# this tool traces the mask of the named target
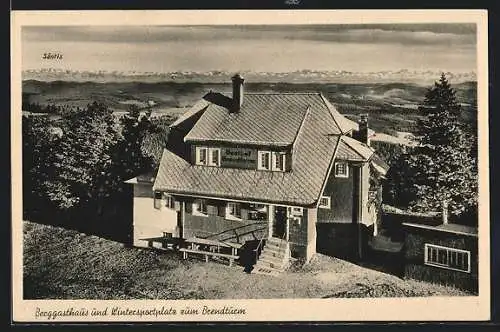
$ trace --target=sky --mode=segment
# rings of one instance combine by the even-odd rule
[[[471,72],[476,70],[476,30],[474,24],[442,24],[350,25],[223,26],[26,26],[22,28],[22,70],[30,69],[53,68],[73,70],[159,72],[192,71],[203,72],[215,70],[228,71],[285,72],[307,69],[311,70],[369,72],[406,69],[420,71]],[[62,54],[63,60],[43,60],[42,55],[49,52]]]

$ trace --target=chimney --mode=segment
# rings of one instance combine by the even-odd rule
[[[233,91],[232,95],[233,101],[233,112],[238,112],[240,109],[243,102],[244,93],[244,89],[243,85],[244,79],[238,74],[237,74],[232,77],[232,87]]]
[[[360,114],[360,119],[358,123],[359,124],[358,139],[360,141],[365,144],[369,145],[368,134],[368,114]]]

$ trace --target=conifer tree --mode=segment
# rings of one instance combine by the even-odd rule
[[[443,201],[447,203],[451,215],[459,215],[468,209],[474,209],[477,203],[477,173],[476,160],[472,157],[471,150],[475,142],[468,137],[459,120],[461,110],[456,98],[455,93],[444,74],[442,74],[440,79],[426,94],[424,102],[419,109],[427,116],[419,122],[419,131],[416,137],[420,144],[410,153],[409,163],[412,170],[411,175],[416,197],[411,206],[412,210],[439,211]]]

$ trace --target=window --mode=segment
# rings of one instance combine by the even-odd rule
[[[204,147],[196,147],[196,165],[206,165],[207,163],[207,156],[208,148]]]
[[[285,171],[286,165],[286,154],[287,153],[283,152],[258,151],[258,170]]]
[[[452,248],[445,247],[426,243],[425,246],[424,259],[424,263],[427,265],[433,266],[459,271],[470,273],[470,251]]]
[[[338,162],[336,163],[335,164],[335,177],[347,178],[348,176],[348,166],[346,162]]]
[[[166,202],[165,206],[168,208],[173,209],[175,209],[175,199],[171,196],[167,194],[164,194],[163,197],[165,198]]]
[[[331,207],[331,197],[329,196],[321,196],[319,204],[319,206],[317,207],[325,209],[330,209]]]
[[[259,221],[268,220],[268,213],[267,206],[263,204],[249,204],[248,209],[248,219],[251,220]]]
[[[214,166],[219,167],[221,158],[220,148],[197,147],[196,148],[196,165],[203,165]]]
[[[285,171],[285,153],[279,152],[274,152],[272,153],[273,165],[273,171]]]
[[[220,166],[220,149],[218,148],[210,148],[209,151],[209,158],[210,156],[209,162],[209,166]]]
[[[204,199],[198,199],[193,202],[193,215],[206,216],[208,215],[207,201]]]
[[[270,170],[270,165],[271,153],[268,151],[259,151],[258,154],[258,170]]]
[[[226,214],[226,219],[237,219],[237,220],[241,219],[241,205],[238,203],[233,202],[229,202],[227,203]]]
[[[157,209],[161,209],[162,192],[158,191],[155,191],[154,194],[154,208]]]
[[[288,215],[291,216],[302,216],[303,214],[303,208],[301,207],[289,207],[288,210]]]

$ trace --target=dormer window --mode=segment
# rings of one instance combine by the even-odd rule
[[[211,166],[219,167],[220,165],[221,155],[220,148],[197,147],[196,148],[196,165],[200,165]]]
[[[214,166],[219,167],[220,165],[220,155],[221,157],[220,149],[218,148],[210,148],[209,151],[209,160],[208,165],[210,166]]]
[[[206,165],[207,163],[208,148],[206,147],[196,147],[196,165]]]
[[[267,151],[259,151],[258,154],[258,170],[270,170],[271,168],[271,152]]]
[[[257,170],[266,170],[279,171],[284,172],[286,168],[285,163],[286,157],[286,153],[284,152],[258,151],[258,165]]]
[[[342,178],[347,178],[349,177],[348,172],[348,166],[346,162],[336,162],[335,165],[335,177]]]
[[[273,171],[285,171],[285,157],[286,159],[285,153],[278,152],[274,152],[272,153],[273,165]]]

